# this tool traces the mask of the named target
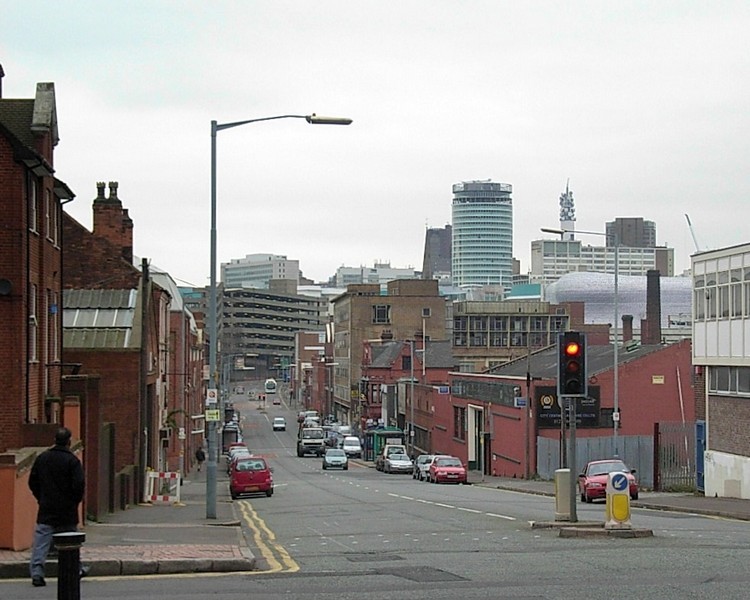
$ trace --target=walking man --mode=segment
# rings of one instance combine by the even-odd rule
[[[72,431],[64,427],[57,430],[55,437],[55,445],[42,453],[36,458],[29,477],[29,486],[38,503],[38,511],[31,556],[30,571],[33,586],[38,587],[46,585],[44,574],[46,559],[52,543],[54,533],[77,531],[78,525],[78,506],[82,500],[85,486],[84,473],[80,460],[70,451]]]
[[[196,449],[195,456],[197,463],[197,471],[200,472],[202,465],[205,460],[206,456],[202,446],[200,446]]]

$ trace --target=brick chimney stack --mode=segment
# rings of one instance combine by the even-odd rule
[[[625,344],[633,339],[633,315],[623,315],[622,320],[623,344]]]
[[[661,320],[660,285],[660,272],[657,270],[647,270],[646,313],[646,319],[642,322],[641,343],[645,345],[656,345],[662,343]]]
[[[97,195],[93,203],[93,235],[106,239],[121,249],[121,257],[132,265],[133,257],[133,222],[128,213],[128,209],[123,209],[122,204],[117,195],[118,182],[109,182],[109,196],[105,198],[105,182],[97,182]]]

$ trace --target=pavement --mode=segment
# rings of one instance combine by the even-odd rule
[[[181,485],[179,503],[159,502],[139,505],[108,515],[99,522],[87,522],[83,530],[87,538],[81,550],[81,561],[90,566],[90,576],[105,576],[250,571],[256,569],[256,559],[244,537],[238,512],[229,495],[226,475],[221,461],[217,469],[216,519],[206,519],[206,490],[205,471],[192,473]],[[709,498],[694,493],[670,493],[642,491],[638,500],[630,502],[632,507],[707,515],[750,521],[750,500],[726,498]],[[486,476],[472,472],[468,482],[473,485],[554,497],[554,481],[533,480]],[[28,578],[29,550],[16,552],[0,549],[0,578]],[[51,556],[47,564],[47,577],[55,577],[58,562]]]

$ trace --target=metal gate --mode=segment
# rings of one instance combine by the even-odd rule
[[[654,489],[661,491],[690,491],[696,489],[696,466],[695,462],[696,450],[696,428],[694,423],[654,423],[655,454],[654,477]]]

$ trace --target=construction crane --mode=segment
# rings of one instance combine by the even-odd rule
[[[693,227],[688,214],[684,214],[685,217],[688,225],[689,229],[691,235],[695,246],[696,252],[700,252],[701,250],[698,243],[694,232]]]

